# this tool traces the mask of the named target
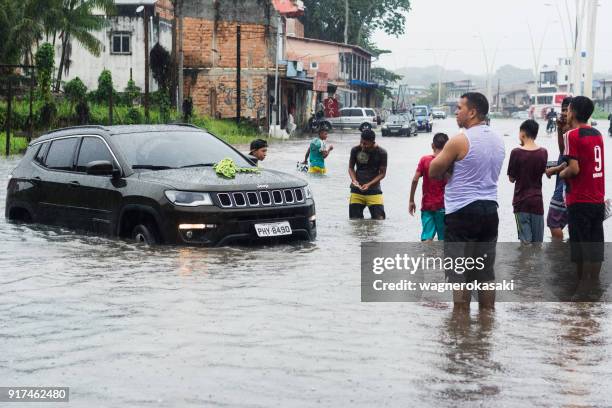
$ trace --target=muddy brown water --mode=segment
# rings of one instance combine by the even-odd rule
[[[447,303],[360,303],[360,243],[366,241],[418,241],[421,221],[406,214],[410,182],[419,158],[430,151],[431,135],[421,134],[414,138],[379,138],[379,144],[389,151],[388,177],[382,182],[388,219],[382,222],[348,220],[348,185],[347,166],[350,148],[358,142],[358,134],[346,132],[329,135],[335,148],[329,158],[327,177],[305,176],[311,184],[317,204],[318,238],[314,243],[296,243],[277,246],[216,248],[142,247],[127,242],[86,235],[56,228],[10,224],[0,216],[0,351],[0,386],[70,386],[71,406],[156,406],[161,407],[232,406],[255,407],[284,406],[498,406],[503,407],[544,406],[612,406],[612,340],[611,308],[608,304],[500,303],[493,314],[480,314],[474,307],[468,319],[455,319]],[[292,172],[307,148],[307,139],[272,144],[264,166]],[[513,187],[503,176],[500,181],[500,241],[517,241],[511,205]],[[517,144],[518,120],[493,120],[493,128],[506,136],[507,154]],[[19,158],[0,159],[0,176],[4,182]],[[456,132],[454,119],[436,121],[434,131]],[[541,134],[539,140],[553,158],[557,155],[556,141]],[[555,184],[545,180],[544,191],[546,206]],[[0,213],[4,214],[5,187],[0,190]],[[605,224],[606,237],[612,237],[612,221]],[[610,143],[606,137],[606,155],[611,158]]]

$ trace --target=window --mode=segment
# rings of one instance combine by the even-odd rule
[[[47,152],[49,145],[48,141],[47,143],[42,143],[39,147],[39,149],[34,159],[37,163],[42,164],[44,163],[45,156]]]
[[[72,171],[73,167],[73,158],[78,139],[76,138],[69,138],[65,139],[60,139],[52,142],[47,155],[45,162],[46,167],[56,170]]]
[[[361,109],[350,109],[350,116],[355,117],[360,117],[364,116],[363,113]]]
[[[85,137],[82,142],[78,158],[76,171],[81,172],[86,172],[86,168],[87,164],[93,161],[108,161],[112,163],[114,162],[113,158],[106,145],[101,139],[94,137]]]
[[[318,68],[318,63],[316,62],[311,62],[310,65],[310,69],[313,70],[317,70]]]
[[[117,32],[112,34],[111,39],[111,54],[131,54],[130,41],[131,33],[121,33]]]
[[[366,109],[365,112],[366,112],[366,116],[372,117],[376,117],[376,112],[375,114],[374,110],[370,109]]]
[[[351,116],[351,109],[341,109],[340,112],[339,111],[341,117],[344,117]]]

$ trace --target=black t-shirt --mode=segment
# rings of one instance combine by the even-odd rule
[[[369,151],[363,150],[360,145],[354,147],[351,149],[350,158],[351,163],[355,163],[357,181],[362,185],[368,183],[379,174],[381,168],[386,168],[387,164],[387,154],[386,150],[378,146]],[[369,195],[382,193],[380,183],[371,186],[368,190],[364,191],[359,190],[356,186],[351,185],[351,192],[361,194]]]

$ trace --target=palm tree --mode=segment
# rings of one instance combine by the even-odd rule
[[[63,72],[68,70],[70,66],[71,42],[74,39],[94,56],[99,56],[102,48],[102,43],[92,34],[107,26],[108,22],[105,16],[114,13],[114,0],[61,0],[62,3],[57,24],[57,31],[61,40],[61,48],[60,61],[58,69],[55,90],[59,91]],[[94,14],[100,10],[105,14]]]

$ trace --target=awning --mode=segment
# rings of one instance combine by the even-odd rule
[[[302,77],[303,78],[297,77],[288,77],[282,78],[283,82],[292,83],[303,85],[308,89],[312,90],[313,86],[314,78]],[[338,86],[332,83],[328,83],[327,92],[330,93],[335,93]]]
[[[377,88],[381,87],[378,83],[359,80],[352,80],[348,82],[350,85],[365,88]]]

